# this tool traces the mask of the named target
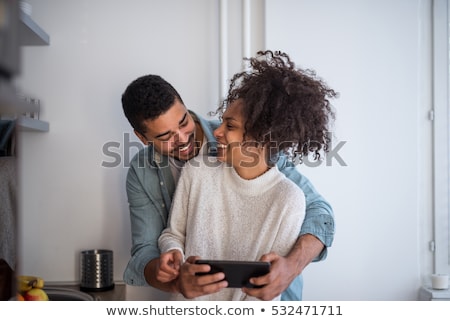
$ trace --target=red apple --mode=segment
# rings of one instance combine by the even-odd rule
[[[49,299],[47,294],[43,289],[37,288],[32,288],[32,289],[26,292],[24,296],[25,300],[28,301],[48,301]]]

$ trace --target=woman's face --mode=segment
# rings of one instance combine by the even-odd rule
[[[243,101],[238,99],[229,105],[222,116],[222,123],[214,132],[218,145],[218,154],[217,159],[222,162],[229,164],[236,168],[241,167],[254,167],[259,162],[261,155],[261,149],[250,138],[246,138],[244,145],[244,126],[245,120],[242,115]]]

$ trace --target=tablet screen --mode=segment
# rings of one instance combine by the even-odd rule
[[[252,277],[256,277],[261,276],[267,274],[270,270],[270,262],[253,261],[209,260],[202,259],[204,260],[198,260],[194,263],[199,264],[207,264],[211,266],[211,271],[204,273],[197,273],[197,275],[214,274],[214,273],[223,272],[228,283],[228,287],[235,288],[240,288],[245,287],[252,288],[259,287],[250,283],[249,280]]]

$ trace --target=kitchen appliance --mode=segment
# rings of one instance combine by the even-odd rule
[[[113,253],[111,250],[101,249],[93,249],[91,250],[86,250],[81,252],[80,257],[80,280],[80,290],[88,292],[103,291],[114,289],[113,270]]]

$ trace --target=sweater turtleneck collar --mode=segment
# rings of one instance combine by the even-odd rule
[[[263,174],[253,179],[247,180],[240,177],[234,168],[230,166],[225,166],[224,173],[225,184],[227,184],[241,194],[250,195],[257,195],[262,193],[268,190],[273,186],[278,183],[281,178],[283,177],[276,166],[271,168]]]

